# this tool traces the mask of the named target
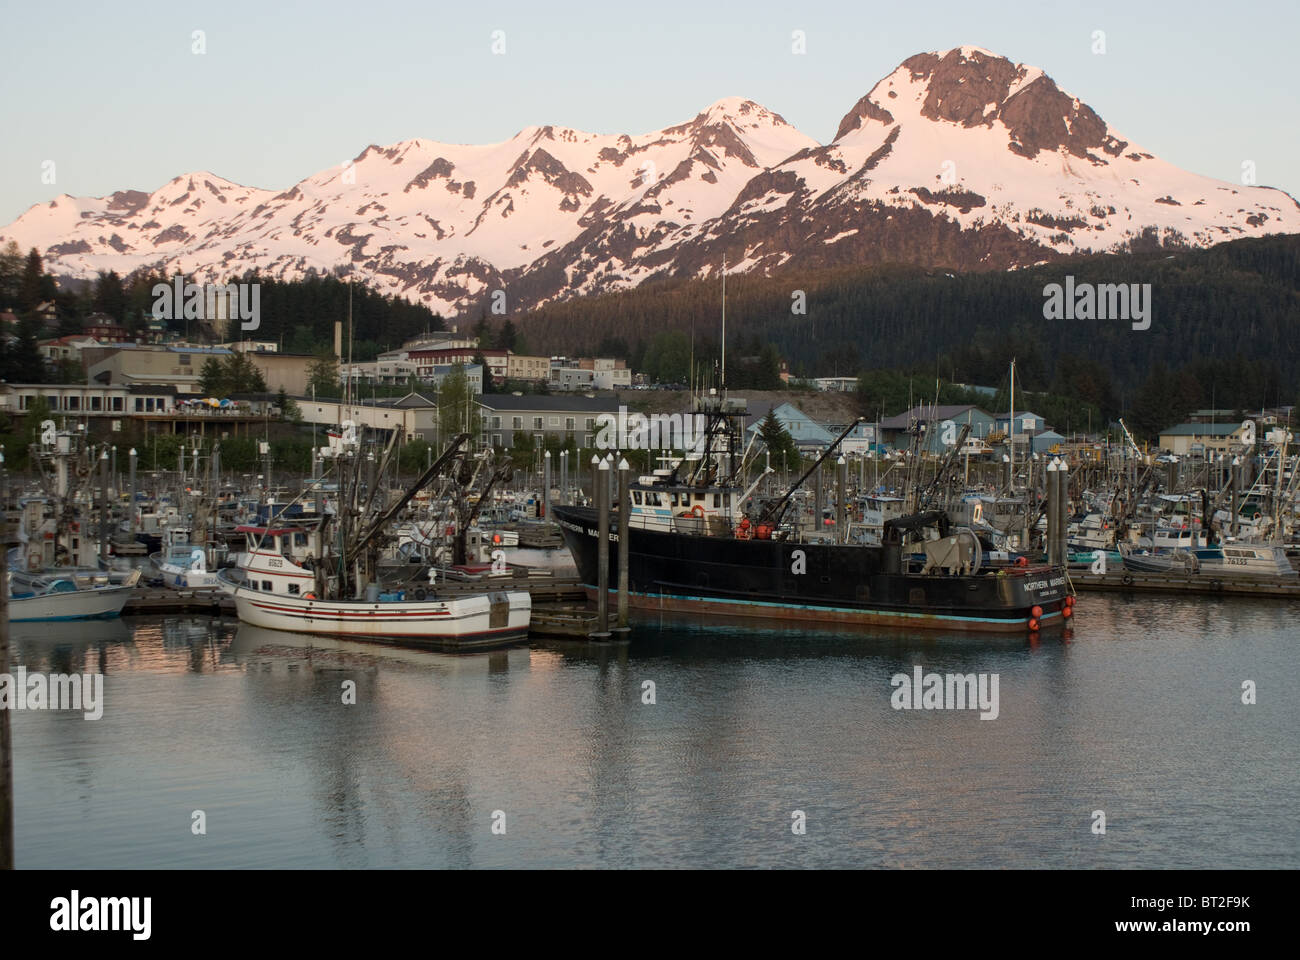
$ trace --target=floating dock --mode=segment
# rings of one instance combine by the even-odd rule
[[[1243,577],[1216,577],[1200,574],[1145,573],[1120,569],[1101,574],[1070,571],[1070,579],[1077,590],[1109,591],[1196,595],[1274,598],[1300,600],[1300,580],[1292,581]]]
[[[142,587],[136,589],[122,611],[122,616],[144,616],[186,613],[208,613],[214,615],[235,615],[234,600],[219,589],[202,589],[180,590]]]

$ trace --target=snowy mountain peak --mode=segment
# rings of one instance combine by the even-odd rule
[[[736,95],[717,100],[684,122],[644,134],[596,134],[556,125],[529,126],[495,145],[464,145],[417,138],[385,146],[370,144],[347,163],[328,166],[280,192],[243,186],[204,170],[180,175],[151,192],[126,189],[101,198],[62,196],[33,207],[0,231],[0,240],[39,248],[54,272],[86,277],[101,269],[179,271],[204,281],[256,270],[276,278],[346,267],[382,291],[423,301],[443,313],[475,312],[494,290],[506,290],[513,311],[555,299],[633,286],[651,278],[714,276],[724,256],[735,273],[900,260],[963,269],[1009,268],[1082,252],[1190,245],[1300,228],[1300,205],[1282,191],[1217,181],[1173,167],[1114,132],[1084,101],[1062,90],[1042,71],[971,45],[909,57],[851,107],[828,145],[819,144],[763,105]]]

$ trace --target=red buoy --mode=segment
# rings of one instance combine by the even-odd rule
[[[1030,619],[1028,624],[1030,631],[1034,632],[1038,631],[1040,626],[1038,618],[1034,618]]]
[[[1061,612],[1063,617],[1067,619],[1072,617],[1073,611],[1071,607],[1065,606]]]
[[[1040,618],[1043,613],[1042,606],[1035,605],[1031,610],[1031,615],[1035,618]]]

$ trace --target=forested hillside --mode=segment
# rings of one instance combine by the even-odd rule
[[[899,266],[727,278],[728,356],[742,344],[773,344],[797,376],[849,376],[872,370],[904,371],[955,382],[999,386],[1015,357],[1020,385],[1027,390],[1048,390],[1093,405],[1111,416],[1128,411],[1140,430],[1158,429],[1195,407],[1242,408],[1295,402],[1300,367],[1300,235],[1238,240],[1205,250],[1088,256],[1018,271],[964,273]],[[682,379],[689,352],[708,367],[717,354],[721,314],[721,283],[693,281],[556,304],[515,319],[532,344],[543,349],[615,352],[666,379]],[[1044,320],[1045,287],[1069,276],[1078,284],[1151,284],[1150,329],[1138,330],[1122,319]],[[792,311],[805,301],[806,313]]]

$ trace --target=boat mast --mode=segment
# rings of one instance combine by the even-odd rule
[[[1014,428],[1015,390],[1015,361],[1013,357],[1010,367],[1010,407],[1009,412],[1008,435],[1009,460],[1010,464],[1008,480],[1009,489],[1014,488],[1015,468]]]
[[[722,331],[721,354],[721,388],[724,398],[726,389],[725,380],[726,340],[725,286],[726,276],[727,273],[725,252],[723,256],[722,277],[722,300],[721,321]]]
[[[346,419],[351,420],[352,384],[353,356],[353,345],[354,335],[352,305],[352,276],[350,272],[349,277],[348,326],[348,352],[347,371],[345,391],[345,400],[347,411]]]

